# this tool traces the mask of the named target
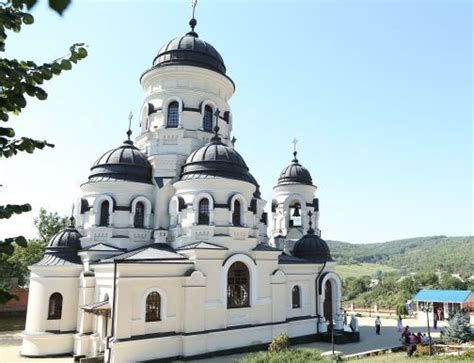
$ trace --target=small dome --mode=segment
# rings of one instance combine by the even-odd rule
[[[197,33],[193,32],[190,32],[183,36],[175,38],[164,45],[159,51],[153,62],[153,67],[161,67],[169,65],[189,65],[209,69],[225,75],[226,69],[224,62],[221,56],[218,52],[212,45],[198,37]]]
[[[190,154],[185,163],[182,170],[180,180],[186,180],[191,179],[216,177],[234,179],[245,181],[253,184],[258,188],[255,178],[251,175],[245,162],[239,153],[234,149],[222,143],[221,138],[217,136],[218,126],[214,129],[216,134],[211,140],[211,142],[196,150]]]
[[[80,238],[83,236],[77,231],[73,225],[73,220],[71,217],[71,225],[69,226],[52,237],[47,246],[45,252],[44,258],[35,265],[41,266],[53,266],[58,265],[78,264],[82,263],[77,251],[81,249],[81,243]]]
[[[305,235],[295,243],[293,248],[292,255],[296,257],[317,263],[323,262],[332,261],[329,248],[326,242],[318,236],[314,234],[314,230],[310,227],[306,235]]]
[[[296,157],[297,154],[295,150],[294,154],[294,158],[290,164],[282,170],[278,179],[277,185],[302,184],[309,185],[313,185],[311,175],[307,169],[301,165]]]
[[[74,226],[70,225],[65,229],[61,231],[52,237],[47,246],[48,249],[51,248],[63,247],[78,250],[81,248],[81,244],[80,239],[82,236],[75,228]]]
[[[130,140],[127,140],[119,147],[108,151],[99,158],[94,164],[91,169],[91,173],[89,177],[89,182],[95,182],[121,180],[135,182],[152,184],[152,167],[148,160],[146,155],[136,148]]]

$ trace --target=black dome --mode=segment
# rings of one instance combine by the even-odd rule
[[[161,67],[169,65],[187,65],[200,67],[212,70],[225,75],[226,73],[226,68],[223,59],[216,49],[209,43],[199,38],[197,33],[192,31],[181,37],[174,38],[163,46],[159,51],[153,62],[153,67]]]
[[[313,185],[311,176],[309,172],[306,168],[301,165],[296,157],[297,152],[294,152],[294,158],[290,164],[282,170],[278,179],[277,185],[302,184]]]
[[[80,239],[82,236],[75,228],[73,225],[69,226],[52,237],[47,246],[47,248],[59,248],[57,247],[68,248],[77,250],[81,249],[81,244]]]
[[[145,154],[135,147],[131,141],[127,140],[119,147],[108,151],[99,158],[94,164],[91,169],[91,173],[89,177],[89,182],[97,182],[113,180],[119,180],[144,183],[152,184],[152,168]]]
[[[254,184],[258,189],[258,185],[255,179],[249,172],[247,165],[239,153],[234,149],[223,144],[220,137],[216,135],[211,140],[211,142],[191,153],[187,159],[182,170],[180,180],[186,180],[200,178],[218,177],[241,180]],[[218,127],[214,130],[217,134]]]
[[[323,262],[332,261],[329,248],[326,242],[318,236],[314,234],[314,232],[311,227],[306,235],[305,235],[295,243],[293,248],[292,255],[299,258],[318,263]]]
[[[80,239],[82,236],[75,228],[72,223],[73,221],[71,218],[71,225],[69,226],[52,237],[46,248],[44,258],[36,265],[48,266],[70,264],[80,264],[81,260],[77,253],[81,248],[81,243]]]

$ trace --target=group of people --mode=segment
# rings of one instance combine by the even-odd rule
[[[410,331],[409,326],[406,326],[401,334],[401,340],[403,345],[407,346],[407,354],[410,358],[416,350],[417,345],[421,344],[422,345],[428,345],[429,343],[430,338],[425,334],[427,333],[419,333],[421,332],[415,333]]]

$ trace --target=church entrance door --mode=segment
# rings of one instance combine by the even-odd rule
[[[328,280],[325,284],[324,289],[325,293],[325,297],[323,305],[324,309],[324,316],[328,324],[332,325],[333,313],[333,308],[332,310],[333,305],[332,298],[332,285],[330,281]]]

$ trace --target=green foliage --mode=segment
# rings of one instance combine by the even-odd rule
[[[9,59],[4,57],[0,57],[0,121],[5,122],[11,121],[10,117],[21,113],[27,105],[27,96],[41,100],[46,100],[48,95],[41,85],[55,76],[60,75],[63,71],[70,70],[74,64],[87,56],[87,51],[82,43],[72,45],[69,49],[69,54],[65,56],[48,63],[38,64],[30,60]],[[34,17],[24,9],[29,9],[36,4],[38,0],[7,0],[0,3],[0,52],[4,53],[9,32],[19,33],[23,26],[34,24]],[[25,136],[17,137],[15,131],[12,127],[0,126],[0,159],[13,157],[21,152],[32,153],[36,150],[55,146],[44,140],[36,140]],[[15,251],[14,245],[27,246],[26,239],[22,236],[8,237],[0,242],[0,256],[6,255],[11,256]],[[31,206],[27,204],[15,205],[0,205],[0,219],[8,219],[14,215],[31,211]],[[49,0],[50,7],[61,15],[72,0]],[[0,289],[0,303],[3,303],[14,297],[4,289]]]
[[[469,318],[460,313],[456,313],[450,318],[448,327],[446,327],[444,337],[444,341],[448,343],[452,342],[459,343],[463,343],[467,341],[471,338],[469,322]]]
[[[396,313],[399,317],[400,316],[408,315],[408,312],[405,304],[398,304],[396,307]]]
[[[31,240],[25,243],[25,248],[16,248],[11,255],[4,254],[0,256],[0,278],[18,277],[20,286],[26,284],[29,274],[28,266],[35,264],[43,257],[46,246],[51,237],[66,227],[68,221],[67,217],[61,216],[56,212],[49,212],[41,207],[38,217],[33,221],[42,239],[43,240]]]
[[[448,274],[443,274],[440,279],[439,286],[441,289],[450,290],[464,290],[467,288],[467,284],[459,279]]]
[[[457,237],[436,236],[432,237],[421,237],[380,243],[362,244],[356,244],[334,241],[328,241],[332,256],[341,264],[377,263],[395,268],[405,275],[411,272],[420,273],[442,271],[449,273],[458,273],[466,277],[474,274],[474,250],[472,246],[474,242],[474,237]]]
[[[40,208],[38,217],[34,219],[34,224],[36,227],[40,236],[44,242],[48,242],[52,237],[60,231],[67,227],[68,223],[68,218],[64,216],[62,217],[56,212],[47,212],[44,208]]]
[[[311,349],[286,349],[269,356],[266,352],[261,352],[250,354],[244,357],[237,362],[241,363],[297,363],[320,362],[331,362],[330,358],[322,357],[319,350]]]
[[[285,333],[281,333],[273,339],[268,348],[268,353],[271,357],[272,356],[277,353],[282,351],[288,349],[288,348],[290,344],[288,335]]]

